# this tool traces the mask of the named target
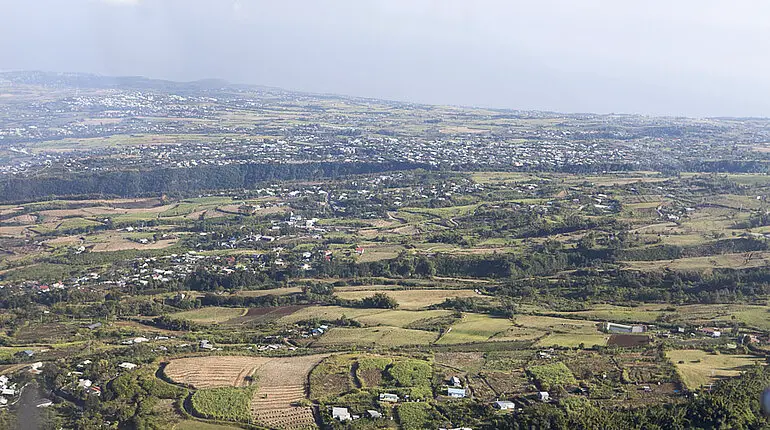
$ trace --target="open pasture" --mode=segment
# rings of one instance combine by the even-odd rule
[[[427,345],[432,343],[436,340],[437,334],[432,332],[420,330],[405,329],[397,327],[381,326],[383,327],[349,328],[339,327],[333,328],[319,338],[314,344],[314,346],[346,345],[351,346],[364,346],[368,347],[379,346],[391,347],[413,345]]]
[[[428,310],[420,311],[398,310],[388,310],[383,312],[370,315],[356,317],[356,320],[368,326],[382,326],[405,327],[416,321],[444,316],[451,315],[452,311],[442,310]]]
[[[387,291],[386,294],[398,302],[400,309],[419,309],[430,305],[442,303],[448,298],[462,298],[479,296],[472,290],[440,289],[415,289],[411,290],[397,290]],[[380,291],[373,289],[372,290],[354,291],[339,291],[334,294],[343,299],[358,300],[371,296]]]
[[[243,316],[246,314],[247,310],[243,308],[206,307],[187,311],[174,313],[170,315],[172,318],[183,319],[199,323],[219,323]]]
[[[348,308],[337,306],[309,306],[299,308],[290,313],[284,315],[279,318],[278,322],[284,324],[293,324],[302,321],[314,319],[329,321],[339,319],[343,316],[353,319],[364,316],[373,315],[387,311],[383,309]]]
[[[756,364],[763,364],[764,360],[760,357],[748,355],[739,355],[715,354],[700,350],[674,350],[667,352],[667,356],[675,366],[684,384],[690,389],[695,389],[714,382],[718,378],[735,376],[739,374],[742,368]]]
[[[447,344],[481,342],[486,341],[495,335],[505,333],[513,327],[511,320],[506,318],[499,318],[486,315],[465,313],[461,320],[452,325],[451,329],[444,333],[437,343],[440,344]]]
[[[634,307],[630,307],[605,304],[592,305],[590,310],[570,312],[553,312],[566,317],[576,317],[589,319],[597,321],[624,322],[647,323],[651,323],[655,322],[657,318],[666,313],[665,310],[671,306],[661,305],[646,305]]]
[[[554,317],[534,315],[521,315],[514,318],[515,325],[528,328],[532,328],[553,333],[576,334],[599,334],[599,323],[595,321],[570,319]]]

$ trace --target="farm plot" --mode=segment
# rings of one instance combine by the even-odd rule
[[[246,314],[246,309],[240,308],[208,307],[180,312],[171,314],[170,317],[187,320],[199,323],[221,323]]]
[[[164,369],[164,374],[175,382],[192,386],[196,389],[222,387],[244,387],[249,385],[249,380],[256,371],[275,359],[262,357],[211,356],[209,357],[198,357],[174,359]]]
[[[259,424],[278,429],[309,429],[316,428],[314,416],[311,408],[307,407],[293,406],[307,397],[307,382],[310,371],[328,355],[311,355],[313,356],[277,358],[271,360],[257,371],[258,387],[252,399],[251,406],[252,415]]]
[[[463,315],[462,319],[456,323],[438,340],[437,344],[449,344],[479,342],[485,341],[499,333],[507,332],[513,325],[510,319],[493,317],[486,315],[468,313]]]
[[[355,319],[365,316],[386,312],[384,309],[366,309],[348,308],[337,306],[311,306],[298,309],[294,312],[282,316],[277,322],[287,324],[292,324],[301,321],[316,319],[329,321],[339,319],[344,315],[348,318]]]
[[[551,347],[555,346],[564,347],[569,347],[573,348],[583,345],[583,347],[602,346],[607,345],[608,337],[607,335],[599,334],[579,334],[557,333],[552,333],[537,342],[536,346],[541,347]]]
[[[386,294],[398,302],[400,309],[413,310],[444,302],[448,298],[461,298],[474,297],[479,296],[473,290],[447,289],[417,289],[413,290],[397,290],[387,291]],[[363,291],[353,291],[337,292],[336,295],[341,298],[346,299],[357,300],[371,296],[380,291],[376,290],[367,290]]]
[[[272,307],[250,308],[245,315],[237,317],[227,321],[227,324],[237,325],[238,324],[255,324],[271,322],[291,315],[304,309],[306,306],[298,305],[290,305],[292,306]],[[300,319],[295,321],[300,321]]]
[[[405,328],[416,321],[432,318],[444,317],[452,314],[452,311],[440,310],[417,311],[397,310],[390,310],[375,314],[357,317],[356,320],[366,325],[373,326],[379,325]]]
[[[671,321],[676,322],[707,325],[712,324],[715,320],[730,324],[734,324],[734,320],[743,323],[747,326],[761,330],[770,330],[770,307],[754,305],[724,304],[717,304],[713,305],[689,305],[677,307],[676,312],[671,314]]]
[[[302,293],[302,287],[285,287],[283,288],[279,288],[259,290],[245,290],[239,291],[235,294],[239,296],[250,297],[259,297],[267,295],[285,295],[297,293]]]
[[[436,340],[437,334],[428,331],[407,329],[385,326],[383,327],[353,328],[348,328],[336,327],[331,329],[318,340],[314,345],[320,346],[335,345],[380,346],[391,346],[424,345],[430,344]]]
[[[333,398],[349,391],[355,386],[351,377],[352,369],[356,359],[356,355],[334,355],[325,359],[312,369],[309,379],[309,391],[311,399],[320,399]]]
[[[515,320],[516,325],[528,328],[532,328],[555,333],[559,333],[574,334],[578,333],[583,334],[599,334],[599,323],[594,321],[576,320],[544,316],[528,315],[517,316]]]
[[[651,323],[656,322],[657,318],[664,314],[666,306],[658,305],[647,305],[635,307],[628,307],[605,304],[594,305],[590,310],[570,312],[557,312],[565,317],[576,316],[602,321],[612,321],[642,323]]]
[[[700,350],[674,350],[668,352],[667,356],[676,367],[682,381],[688,388],[695,389],[707,384],[712,383],[719,378],[737,376],[743,367],[765,363],[761,357],[746,355],[737,355],[715,354]]]

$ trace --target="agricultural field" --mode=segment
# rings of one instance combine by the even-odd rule
[[[257,387],[251,400],[251,410],[254,421],[258,424],[280,429],[302,429],[315,428],[315,420],[311,408],[304,406],[296,406],[295,404],[307,398],[309,391],[307,384],[308,376],[313,368],[327,356],[324,355],[312,355],[301,357],[274,358],[256,372]]]
[[[187,420],[176,423],[173,427],[173,430],[233,430],[239,428],[237,427],[217,424],[211,424],[199,421]]]
[[[480,342],[486,341],[498,335],[502,337],[506,337],[513,325],[510,319],[492,317],[484,315],[465,313],[460,320],[451,326],[451,330],[447,330],[436,343],[443,344]]]
[[[105,84],[101,77],[58,75],[39,86],[46,74],[0,74],[0,277],[0,371],[16,389],[34,381],[56,404],[42,415],[55,417],[46,428],[136,427],[214,430],[229,428],[468,428],[481,429],[535,427],[541,422],[596,428],[760,428],[769,426],[754,400],[770,382],[770,370],[761,365],[770,357],[770,150],[770,122],[760,118],[658,118],[630,115],[563,114],[420,105],[201,82],[187,84],[127,78]],[[21,404],[18,394],[2,394],[0,423],[13,422]],[[349,424],[334,421],[331,408],[346,408],[358,418]],[[515,413],[494,410],[496,400],[514,402]]]
[[[475,297],[479,295],[472,290],[456,290],[434,289],[417,289],[413,290],[401,290],[387,291],[386,294],[394,299],[399,304],[399,308],[413,310],[444,302],[447,298],[468,297]],[[336,296],[345,299],[358,300],[362,298],[370,296],[379,291],[377,290],[362,290],[358,291],[345,291],[337,292]]]
[[[234,318],[245,316],[247,311],[247,309],[214,307],[208,307],[171,314],[170,317],[188,320],[199,323],[220,323],[225,322]]]
[[[667,352],[667,356],[675,366],[684,384],[691,389],[696,389],[704,385],[711,384],[720,378],[735,376],[748,367],[759,364],[764,365],[764,360],[757,356],[734,354],[718,354],[710,353],[700,350],[674,350]]]
[[[171,360],[163,370],[165,375],[176,383],[191,386],[198,389],[226,387],[249,387],[255,380],[255,373],[272,360],[270,358],[258,357],[237,357],[217,356],[205,357],[199,357],[183,358]]]
[[[250,390],[228,387],[219,387],[217,388],[198,389],[191,397],[191,406],[196,415],[211,419],[228,421],[243,422],[247,422],[251,421],[251,417],[249,406],[251,395]]]
[[[405,329],[397,327],[340,328],[332,329],[312,345],[315,347],[337,345],[364,347],[384,346],[389,347],[417,345],[427,345],[433,343],[437,338],[437,334],[428,331]]]

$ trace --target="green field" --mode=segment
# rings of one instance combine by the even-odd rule
[[[389,310],[371,315],[360,316],[354,319],[368,326],[385,326],[404,327],[416,321],[429,318],[433,318],[451,315],[452,311],[438,310],[412,311],[401,310]]]
[[[554,333],[575,334],[600,334],[599,329],[599,323],[595,321],[572,319],[534,315],[521,315],[515,317],[514,321],[516,325],[528,328],[540,330]]]
[[[207,418],[230,421],[243,422],[251,422],[251,414],[250,405],[252,394],[252,390],[229,387],[222,387],[220,388],[203,389],[195,392],[192,396],[190,402],[195,413],[199,415]]]
[[[220,323],[244,315],[247,309],[239,308],[209,307],[174,313],[170,315],[172,318],[183,319],[199,323]]]
[[[301,309],[291,314],[280,318],[278,322],[284,324],[292,324],[301,321],[315,319],[327,321],[336,320],[344,316],[351,319],[356,319],[360,317],[379,314],[388,311],[383,309],[348,308],[337,306],[310,306]]]
[[[665,313],[664,309],[670,306],[660,305],[650,305],[634,307],[628,307],[605,304],[600,304],[592,306],[590,310],[573,312],[556,312],[566,317],[573,316],[599,321],[623,322],[652,323],[658,318]]]
[[[437,334],[431,332],[420,330],[413,330],[396,327],[343,328],[333,328],[323,335],[315,342],[314,346],[340,345],[357,346],[381,346],[390,347],[410,345],[427,345],[432,343],[436,340]]]
[[[186,420],[175,424],[173,427],[173,430],[233,430],[238,429],[241,427],[236,427],[217,424],[212,424],[199,421],[190,420]]]
[[[693,389],[712,383],[722,377],[737,376],[743,368],[756,364],[764,364],[764,358],[748,355],[734,355],[709,353],[701,350],[673,350],[667,352],[667,356],[675,366],[683,382],[688,388]]]
[[[451,331],[447,332],[439,339],[438,344],[455,344],[460,343],[483,342],[498,334],[505,333],[512,327],[512,323],[510,319],[492,317],[487,315],[466,313],[459,322],[457,322],[451,327]]]
[[[415,289],[413,290],[403,290],[387,291],[386,294],[396,300],[399,304],[399,308],[404,309],[418,309],[435,304],[443,303],[447,298],[464,297],[474,297],[479,296],[472,290],[427,289]],[[346,291],[336,292],[337,296],[344,299],[358,300],[375,294],[379,290],[366,290],[362,291]]]
[[[579,334],[553,333],[539,340],[536,345],[540,347],[550,347],[554,346],[565,347],[577,347],[582,344],[584,347],[589,348],[593,346],[603,346],[607,344],[608,336],[600,334]]]

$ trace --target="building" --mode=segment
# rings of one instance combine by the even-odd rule
[[[460,378],[456,376],[452,376],[450,379],[450,383],[452,387],[462,387],[462,384]]]
[[[375,410],[367,410],[367,414],[368,414],[370,418],[375,419],[380,419],[384,416],[381,413]]]
[[[718,338],[721,337],[721,331],[720,331],[716,328],[703,328],[702,327],[701,332],[714,338]]]
[[[625,325],[608,322],[605,322],[603,326],[604,331],[610,333],[644,333],[646,330],[646,326],[642,325]]]
[[[352,417],[348,409],[347,408],[337,407],[333,407],[332,410],[332,415],[333,419],[336,419],[340,421],[351,421]]]
[[[513,402],[509,401],[495,401],[493,405],[496,409],[503,410],[511,410],[515,409],[515,405]]]
[[[379,399],[380,401],[391,402],[397,402],[399,401],[399,397],[395,394],[389,393],[383,393],[379,395]]]
[[[35,355],[35,351],[31,350],[24,350],[20,352],[17,355],[24,358],[30,358],[34,356]]]
[[[124,362],[119,364],[119,367],[128,370],[132,370],[139,366],[138,365],[133,363],[128,362]]]
[[[548,392],[544,392],[544,391],[538,393],[538,399],[541,401],[545,402],[550,400],[550,396]]]
[[[456,398],[465,398],[466,396],[466,390],[463,388],[459,388],[449,387],[447,390],[447,394],[449,397]]]
[[[48,399],[42,399],[38,401],[35,406],[39,408],[49,407],[49,406],[53,405],[53,401],[52,401]]]

